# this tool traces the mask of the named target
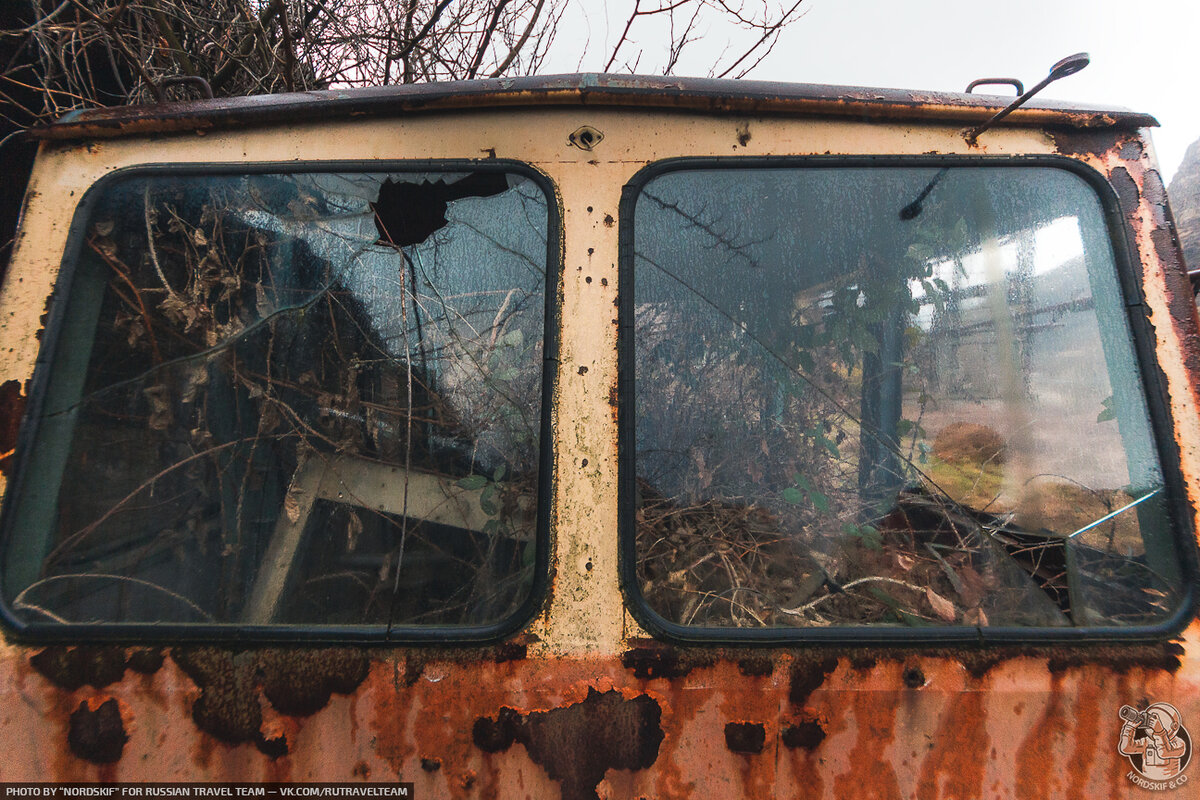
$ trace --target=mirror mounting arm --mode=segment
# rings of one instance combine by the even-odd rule
[[[965,132],[964,137],[969,145],[974,146],[979,136],[985,131],[1017,109],[1052,82],[1080,71],[1090,63],[1090,56],[1086,53],[1077,53],[1061,60],[1054,65],[1047,77],[1027,91],[1020,94],[1013,102],[982,124]]]

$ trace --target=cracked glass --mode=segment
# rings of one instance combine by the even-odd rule
[[[748,168],[673,168],[647,180],[636,197],[633,224],[632,334],[635,480],[627,534],[635,537],[637,588],[651,611],[670,624],[716,629],[944,626],[1046,628],[1150,625],[1168,618],[1181,602],[1181,580],[1162,475],[1104,212],[1096,192],[1083,178],[1068,170],[1038,166],[759,167]]]
[[[512,618],[531,597],[536,559],[549,211],[545,192],[525,174],[492,171],[212,175],[144,174],[108,180],[87,203],[42,395],[6,519],[5,600],[25,622],[335,626],[374,630],[488,627]]]

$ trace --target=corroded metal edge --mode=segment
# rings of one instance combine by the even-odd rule
[[[96,109],[68,114],[55,124],[29,132],[32,137],[42,139],[112,138],[135,134],[222,130],[286,121],[290,123],[337,118],[381,116],[440,110],[564,106],[609,106],[700,111],[710,113],[793,114],[881,119],[935,119],[966,124],[984,122],[1006,106],[1012,98],[975,94],[811,84],[624,75],[580,74],[538,77],[449,82],[242,97]],[[1085,107],[1053,101],[1044,101],[1018,109],[1006,120],[1005,125],[1052,125],[1073,128],[1112,128],[1133,129],[1158,125],[1154,117],[1117,108]]]

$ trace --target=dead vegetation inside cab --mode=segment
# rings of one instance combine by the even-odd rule
[[[783,519],[765,507],[710,500],[684,509],[644,487],[638,512],[639,582],[649,605],[669,619],[690,625],[743,627],[960,624],[974,626],[994,624],[1067,624],[1071,609],[1065,541],[1049,532],[1083,518],[1098,519],[1131,502],[1123,492],[1095,492],[1067,485],[1043,489],[1037,528],[1021,528],[1001,514],[981,513],[920,486],[900,492],[893,507],[867,525],[841,525],[836,535],[821,530],[817,521],[800,533],[789,532]],[[1167,597],[1153,585],[1112,586],[1109,608],[1136,616],[1146,600],[1165,611]],[[1113,519],[1105,529],[1110,542],[1133,537],[1127,520]],[[946,462],[961,471],[963,462]]]
[[[793,166],[681,167],[647,178],[634,208],[633,351],[636,364],[636,489],[626,521],[636,530],[636,580],[650,610],[673,624],[703,628],[851,627],[860,625],[1060,628],[1096,625],[1136,625],[1169,615],[1179,597],[1166,548],[1164,490],[1155,468],[1142,470],[1144,442],[1127,434],[1135,411],[1116,386],[1119,352],[1099,312],[1119,314],[1124,302],[1099,279],[1089,231],[1069,250],[1038,249],[1048,229],[1101,224],[1079,210],[1093,202],[1056,169],[862,167],[825,162]]]
[[[545,205],[530,184],[495,171],[480,175],[314,176],[145,177],[114,182],[86,227],[66,316],[95,324],[64,322],[58,347],[79,347],[88,362],[52,377],[42,408],[40,461],[26,469],[57,474],[53,513],[28,502],[29,514],[53,519],[44,559],[17,598],[17,608],[42,620],[217,623],[230,621],[372,625],[478,624],[502,619],[527,597],[532,571],[540,396],[540,365]],[[527,276],[523,285],[488,286],[486,246]],[[445,277],[446,264],[471,236],[485,243],[468,277]],[[406,207],[435,193],[442,212],[402,230],[389,231]],[[488,202],[523,213],[511,223]]]

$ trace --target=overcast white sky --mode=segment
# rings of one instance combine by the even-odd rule
[[[1049,86],[1041,96],[1085,103],[1121,106],[1155,115],[1162,126],[1152,133],[1164,178],[1172,177],[1188,145],[1200,137],[1200,0],[880,0],[804,0],[805,16],[789,28],[774,51],[748,78],[799,82],[960,91],[975,77],[1012,76],[1029,86],[1041,80],[1058,59],[1083,50],[1093,58],[1088,69]],[[625,18],[604,20],[604,4],[596,4],[584,20],[565,21],[558,40],[587,36],[595,53],[599,42],[617,40]],[[705,74],[704,62],[722,50],[728,34],[712,28],[678,74]],[[589,57],[581,64],[547,64],[551,72],[601,69]],[[646,73],[662,71],[649,52],[636,71]],[[606,5],[611,15],[620,16],[622,11],[615,3]],[[639,43],[649,44],[648,30]]]

